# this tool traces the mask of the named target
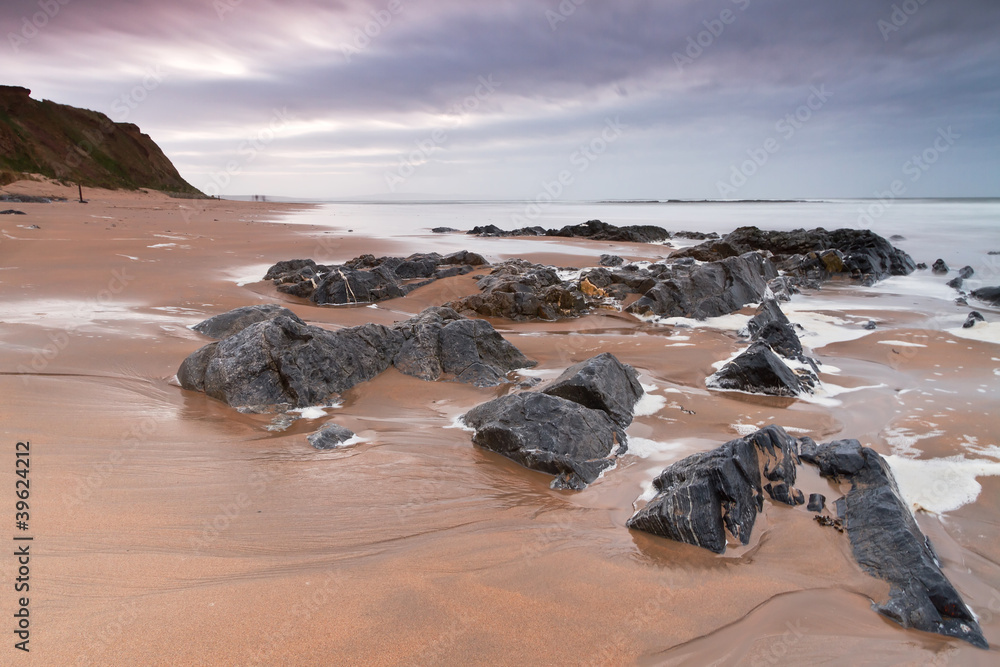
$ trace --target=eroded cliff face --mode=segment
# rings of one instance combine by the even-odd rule
[[[171,162],[151,138],[132,123],[116,123],[102,113],[30,98],[30,89],[12,86],[0,86],[0,171],[36,173],[53,178],[79,182],[86,186],[116,189],[148,188],[177,193],[200,194],[198,190],[184,180]]]

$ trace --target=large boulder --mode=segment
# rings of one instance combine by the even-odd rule
[[[463,416],[464,423],[475,429],[473,443],[507,457],[528,468],[556,475],[551,488],[578,490],[597,479],[603,470],[613,465],[614,456],[624,451],[626,439],[623,429],[603,411],[592,409],[566,399],[538,392],[527,392],[502,397],[476,407]]]
[[[781,358],[776,355],[766,343],[757,342],[706,380],[706,385],[711,388],[777,396],[792,397],[798,396],[808,385],[804,386],[799,377]]]
[[[427,380],[450,379],[482,386],[492,386],[505,382],[507,373],[533,364],[494,330],[487,322],[466,320],[450,309],[430,308],[414,318],[389,327],[372,324],[330,331],[281,316],[251,325],[234,335],[196,351],[185,360],[178,371],[178,380],[183,388],[201,391],[232,406],[261,411],[287,406],[300,407],[325,404],[357,384],[372,379],[393,364],[404,373]]]
[[[630,366],[623,364],[611,353],[604,353],[570,367],[551,384],[541,391],[546,394],[567,399],[589,408],[605,411],[621,428],[625,428],[632,422],[634,405],[641,399],[644,392],[635,370]]]
[[[192,327],[196,331],[216,340],[220,340],[236,334],[252,324],[280,317],[286,317],[295,321],[300,324],[306,324],[298,316],[286,308],[272,304],[257,305],[240,307],[207,319]]]
[[[579,288],[560,278],[555,268],[531,263],[518,259],[505,261],[494,267],[490,274],[480,279],[477,284],[482,293],[468,296],[445,305],[460,311],[488,317],[500,317],[513,320],[555,320],[561,317],[579,316],[588,309],[586,298]]]
[[[801,459],[819,466],[822,476],[851,483],[851,490],[836,503],[838,515],[842,519],[856,560],[868,573],[891,584],[888,601],[875,607],[877,611],[903,626],[963,639],[981,648],[989,647],[975,618],[959,594],[942,572],[936,554],[901,497],[891,471],[884,459],[872,449],[863,447],[857,440],[841,440],[818,446],[804,439]]]
[[[279,317],[249,326],[237,334],[195,352],[183,362],[178,372],[178,378],[183,388],[199,390],[232,406],[263,410],[276,406],[304,407],[329,403],[332,397],[376,376],[390,366],[393,358],[403,344],[403,334],[381,325],[369,324],[333,332],[300,323],[286,317]]]
[[[764,492],[775,501],[790,505],[804,504],[804,494],[795,488],[797,456],[797,441],[779,427],[772,425],[749,436],[731,441],[712,451],[695,454],[669,466],[652,482],[657,495],[627,521],[628,527],[704,548],[720,554],[726,551],[730,536],[740,544],[748,545],[758,512],[763,510]]]
[[[466,319],[450,308],[432,307],[413,318],[393,327],[403,334],[404,342],[392,362],[403,373],[431,381],[445,377],[477,386],[495,386],[506,381],[506,374],[513,370],[529,367],[535,364],[524,356],[518,349],[508,342],[486,321]]]
[[[675,267],[670,278],[660,281],[641,298],[628,308],[629,312],[669,317],[685,317],[701,319],[729,314],[748,304],[762,301],[768,291],[767,282],[777,277],[777,271],[771,262],[760,253],[751,252],[742,255],[704,264],[687,267]]]

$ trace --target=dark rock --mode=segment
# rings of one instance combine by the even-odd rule
[[[619,427],[625,428],[631,423],[634,406],[640,400],[644,393],[636,372],[632,367],[621,363],[616,357],[609,353],[604,353],[570,367],[551,384],[544,389],[542,393],[567,399],[589,408],[605,411]]]
[[[727,533],[744,545],[748,545],[757,514],[763,510],[764,480],[768,482],[773,500],[790,504],[801,504],[803,494],[793,486],[796,479],[796,441],[781,428],[772,425],[749,436],[731,441],[712,451],[697,453],[666,468],[652,483],[658,495],[628,520],[628,527],[708,549],[716,553],[725,553],[727,546]],[[775,487],[783,489],[774,494]]]
[[[940,275],[949,273],[949,268],[943,259],[937,259],[933,264],[932,268],[932,272]]]
[[[517,259],[504,262],[496,266],[489,275],[482,278],[477,285],[483,292],[446,304],[460,312],[469,312],[488,317],[501,317],[513,320],[525,320],[536,319],[552,321],[562,317],[577,316],[587,311],[588,305],[585,296],[578,287],[560,279],[555,269]]]
[[[963,277],[957,276],[952,279],[946,283],[949,287],[960,290],[963,285]]]
[[[894,235],[890,236],[889,240],[894,242],[905,241],[906,239],[904,236],[900,235],[896,234],[898,235]]]
[[[609,267],[618,267],[624,264],[625,260],[618,255],[602,254],[599,261],[600,266]]]
[[[809,498],[807,508],[811,512],[823,512],[825,508],[825,503],[826,499],[824,495],[816,493],[812,493]]]
[[[694,240],[714,240],[720,238],[719,234],[715,232],[708,233],[691,231],[681,231],[673,233],[673,237]]]
[[[692,267],[684,275],[675,269],[673,277],[659,282],[642,297],[628,308],[629,312],[670,317],[680,316],[701,319],[732,313],[747,304],[762,301],[767,291],[767,281],[777,277],[777,271],[771,262],[758,253],[752,252],[746,254]]]
[[[575,237],[606,241],[645,243],[652,243],[665,241],[670,238],[670,233],[660,227],[648,225],[639,225],[619,227],[597,220],[591,220],[581,224],[572,226],[566,226],[558,230],[548,230],[548,235],[562,237]]]
[[[504,384],[508,372],[535,365],[507,341],[486,321],[465,319],[452,309],[433,307],[427,309],[415,317],[392,327],[403,334],[404,342],[393,358],[393,365],[403,373],[429,381],[447,378],[482,387]]]
[[[51,198],[38,196],[11,194],[0,194],[0,201],[4,202],[19,203],[42,203],[47,204],[51,203],[54,199],[62,201],[66,200],[63,198]]]
[[[916,265],[915,269],[920,270],[926,270],[929,268],[927,264],[922,262],[917,264]]]
[[[884,459],[872,449],[863,447],[855,440],[842,440],[811,448],[810,452],[802,452],[802,459],[818,465],[823,476],[851,482],[851,490],[837,504],[838,513],[844,523],[856,561],[870,574],[889,583],[891,587],[888,602],[876,606],[877,611],[903,626],[962,639],[986,650],[988,645],[976,620],[958,593],[941,571],[938,559],[928,539],[923,534],[899,493],[891,471]]]
[[[975,273],[974,269],[970,266],[966,266],[959,270],[958,274],[960,278],[964,279],[968,279],[972,277]]]
[[[877,324],[874,320],[869,320],[864,326],[863,324],[863,328],[867,330],[873,330],[877,329]]]
[[[830,231],[820,228],[809,231],[801,229],[788,232],[764,231],[754,227],[744,227],[736,230],[717,241],[711,241],[673,253],[677,257],[692,257],[700,261],[716,261],[755,250],[771,252],[778,267],[800,280],[807,279],[823,280],[831,275],[842,273],[860,281],[866,276],[873,276],[868,280],[880,280],[893,275],[907,275],[915,269],[915,264],[908,254],[894,247],[884,238],[868,230],[842,229]]]
[[[530,227],[507,231],[491,224],[484,226],[476,226],[466,234],[484,237],[507,237],[530,236],[543,236],[547,234],[546,230],[540,226]]]
[[[985,319],[981,313],[977,311],[973,311],[969,313],[969,314],[967,319],[963,325],[963,328],[970,328],[974,327],[976,323],[981,322],[985,322]]]
[[[0,211],[0,215],[27,215],[23,212],[18,210],[11,209]]]
[[[439,234],[456,232],[461,231],[450,227],[436,227],[431,230],[431,232]]]
[[[800,341],[793,327],[774,299],[767,299],[762,303],[754,317],[748,322],[747,330],[752,342],[764,342],[774,351],[785,357],[792,358],[797,358],[802,355],[803,349]]]
[[[989,251],[988,250],[987,255],[992,256],[1000,255],[1000,251],[999,251],[993,250],[995,251]]]
[[[282,316],[290,318],[299,324],[306,325],[303,321],[291,311],[283,307],[272,304],[259,305],[242,307],[211,317],[192,327],[196,331],[216,340],[220,340],[236,334],[252,324]]]
[[[486,264],[486,260],[479,254],[467,251],[461,251],[445,256],[435,253],[417,253],[405,258],[395,257],[375,257],[368,253],[337,266],[318,265],[311,259],[290,260],[277,263],[268,270],[265,279],[272,280],[279,291],[302,298],[307,298],[319,305],[343,305],[372,303],[403,296],[412,290],[439,279],[470,273],[474,267]],[[407,281],[422,280],[419,284]]]
[[[706,380],[706,385],[710,388],[740,391],[777,396],[795,397],[805,389],[798,376],[764,343],[756,343]]]
[[[354,433],[348,429],[342,426],[332,423],[325,425],[318,431],[308,436],[307,438],[311,445],[317,449],[322,450],[326,450],[338,448],[356,436]]]
[[[978,299],[989,303],[995,306],[1000,306],[1000,287],[985,287],[972,291],[971,295]]]
[[[581,489],[598,478],[603,470],[613,465],[613,457],[625,449],[626,438],[624,432],[605,412],[588,408],[567,399],[536,392],[526,392],[502,397],[478,406],[463,416],[464,423],[476,430],[472,440],[475,444],[503,455],[526,467],[557,476],[550,486],[556,489]]]
[[[767,285],[776,300],[785,302],[791,300],[792,295],[798,293],[798,290],[790,279],[785,276],[779,276],[769,281]]]
[[[372,324],[330,331],[281,316],[251,325],[234,335],[196,351],[182,363],[177,375],[182,387],[201,391],[230,405],[260,411],[283,405],[302,407],[324,404],[359,383],[373,378],[394,364],[404,373],[429,380],[450,379],[485,386],[501,384],[510,370],[532,365],[519,351],[500,337],[487,322],[466,320],[450,309],[430,308],[414,318],[388,327]]]

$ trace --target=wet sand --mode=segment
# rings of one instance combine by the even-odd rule
[[[93,192],[89,203],[11,204],[29,215],[0,217],[0,424],[9,458],[0,482],[12,489],[14,442],[31,440],[32,511],[31,664],[317,664],[881,664],[990,665],[998,656],[950,639],[902,629],[869,609],[888,589],[858,569],[844,535],[816,524],[805,510],[767,506],[749,546],[720,556],[624,528],[636,500],[664,465],[739,436],[739,431],[776,423],[820,441],[853,436],[889,455],[914,446],[923,458],[968,454],[969,437],[981,448],[996,444],[999,346],[957,337],[927,323],[948,304],[919,297],[873,296],[880,328],[867,336],[815,348],[826,383],[855,390],[812,402],[707,391],[704,378],[741,347],[733,330],[652,324],[612,310],[558,323],[492,323],[538,365],[524,374],[549,378],[574,363],[606,350],[635,367],[666,407],[629,427],[635,452],[582,493],[552,491],[549,477],[472,446],[468,432],[450,426],[466,410],[505,391],[415,380],[392,370],[347,392],[329,416],[366,439],[360,445],[329,452],[315,451],[304,438],[326,420],[298,420],[285,430],[269,430],[273,415],[244,415],[215,400],[179,388],[172,377],[183,358],[209,341],[186,327],[242,304],[281,302],[309,322],[331,328],[369,322],[390,323],[476,290],[470,276],[443,280],[377,307],[320,308],[278,293],[269,283],[248,282],[277,260],[308,256],[323,261],[434,250],[442,241],[433,235],[398,240],[365,238],[365,231],[282,224],[296,206],[170,199],[159,194]],[[989,643],[1000,646],[1000,477],[981,477],[978,500],[943,515],[919,513],[949,577],[978,615]],[[595,265],[603,252],[653,260],[670,250],[660,246],[540,240],[530,259],[565,266]],[[851,288],[835,285],[792,303],[830,303],[825,315],[849,323],[865,321],[874,311],[844,311]],[[450,238],[496,261],[512,255],[504,239]],[[827,481],[805,472],[800,487],[836,499],[840,493]],[[49,194],[54,186],[17,184],[4,190]],[[15,563],[0,558],[0,577],[11,582]],[[12,614],[13,592],[0,601]]]

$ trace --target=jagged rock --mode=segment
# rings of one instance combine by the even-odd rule
[[[751,252],[746,254],[700,265],[682,268],[674,267],[670,278],[660,281],[641,298],[629,307],[627,311],[639,314],[650,314],[668,317],[680,316],[701,319],[732,313],[747,304],[761,301],[767,292],[767,281],[777,277],[777,271],[770,261],[757,252]]]
[[[447,305],[460,312],[469,312],[489,317],[501,317],[513,320],[526,320],[531,319],[554,320],[560,317],[577,316],[586,311],[588,307],[585,296],[578,287],[562,280],[553,267],[547,267],[520,260],[509,260],[496,266],[490,274],[480,279],[477,285],[484,292],[464,297]]]
[[[798,293],[798,290],[789,278],[784,276],[779,276],[769,281],[767,285],[776,300],[786,302],[791,300],[792,295]]]
[[[491,224],[484,226],[476,226],[466,234],[484,237],[507,237],[530,236],[543,236],[547,234],[546,230],[540,226],[520,228],[515,230],[507,231]]]
[[[808,280],[822,281],[834,273],[847,274],[860,281],[871,275],[870,281],[880,280],[893,275],[907,275],[915,269],[915,264],[908,254],[894,247],[884,238],[868,230],[841,229],[830,231],[820,228],[809,230],[799,229],[788,232],[766,231],[753,227],[741,227],[717,241],[711,241],[673,253],[677,257],[689,257],[702,261],[716,261],[755,250],[771,252],[778,267],[799,281]]]
[[[719,234],[715,232],[703,233],[705,232],[687,231],[679,231],[674,233],[673,232],[673,237],[694,240],[715,240],[720,238]]]
[[[1000,306],[1000,287],[984,287],[979,289],[972,291],[971,295],[976,298],[996,306]]]
[[[263,321],[273,319],[280,316],[289,318],[300,324],[306,324],[300,318],[291,311],[283,307],[272,304],[264,304],[251,306],[240,307],[205,320],[191,328],[215,340],[220,340],[236,334],[251,325]]]
[[[772,425],[744,438],[733,440],[712,451],[697,453],[669,466],[652,482],[657,495],[627,521],[628,527],[708,549],[716,553],[725,553],[728,544],[727,533],[741,544],[748,545],[757,515],[763,508],[765,480],[770,488],[772,500],[794,505],[804,503],[803,494],[795,488],[797,455],[796,440],[779,427]]]
[[[372,324],[330,331],[281,316],[251,325],[234,335],[196,351],[185,360],[178,371],[178,380],[185,389],[199,390],[232,406],[265,412],[281,405],[304,407],[328,403],[335,396],[364,381],[370,380],[394,364],[404,373],[429,380],[445,378],[490,387],[505,381],[506,372],[533,364],[500,337],[487,322],[469,322],[450,309],[430,308],[414,318],[388,327]]]
[[[985,319],[981,313],[977,311],[971,311],[968,316],[967,319],[963,325],[963,328],[971,328],[975,326],[978,322],[985,322]]]
[[[619,227],[597,220],[591,220],[581,224],[570,226],[566,226],[558,230],[549,230],[547,235],[561,237],[575,237],[606,241],[645,243],[652,243],[665,241],[670,238],[670,233],[660,227],[649,225],[635,225]]]
[[[313,447],[320,450],[325,450],[334,449],[342,446],[356,436],[354,433],[348,429],[342,426],[332,423],[325,425],[318,431],[306,437]]]
[[[510,371],[535,365],[507,341],[486,321],[466,319],[452,309],[431,307],[412,319],[393,327],[403,333],[404,342],[393,360],[394,366],[403,373],[426,380],[433,381],[445,377],[476,386],[495,386],[506,381],[506,374]]]
[[[600,266],[607,267],[621,267],[626,261],[618,255],[602,254],[599,261]]]
[[[809,498],[807,507],[808,511],[818,513],[824,511],[825,507],[826,498],[824,495],[817,493],[812,493]]]
[[[867,330],[873,330],[877,329],[877,324],[874,320],[869,320],[864,326],[863,324],[863,328]]]
[[[891,585],[888,602],[874,606],[877,611],[903,626],[959,638],[985,649],[988,645],[976,620],[958,593],[941,571],[938,559],[928,539],[924,536],[899,492],[889,466],[879,454],[855,440],[841,440],[818,446],[805,441],[801,453],[802,460],[816,464],[823,476],[851,482],[851,490],[837,502],[837,513],[843,521],[855,558],[864,570]]]
[[[960,276],[956,276],[945,284],[952,288],[960,290],[962,288],[964,281]]]
[[[461,230],[449,227],[436,227],[431,230],[431,232],[439,234],[457,232]]]
[[[795,397],[806,389],[797,374],[790,368],[764,343],[754,343],[753,345],[706,380],[706,386],[710,388],[740,391],[777,396]]]
[[[23,212],[18,210],[11,209],[0,211],[0,215],[27,215]]]
[[[975,273],[974,269],[970,266],[967,265],[958,271],[958,276],[963,279],[968,279],[972,277]]]
[[[609,353],[604,353],[570,367],[550,385],[543,389],[542,393],[571,400],[588,408],[601,410],[607,413],[620,427],[625,428],[631,423],[634,406],[640,400],[644,393],[636,372],[632,367],[621,363],[615,356]]]
[[[475,429],[473,443],[503,455],[528,468],[556,475],[551,488],[578,490],[597,479],[603,470],[613,465],[614,456],[623,452],[627,442],[624,432],[604,411],[592,409],[561,397],[535,392],[526,392],[502,397],[476,407],[462,417],[464,423]]]
[[[929,268],[927,264],[922,262],[916,264],[916,269],[919,270],[926,270]]]
[[[933,264],[931,268],[932,272],[936,274],[942,275],[948,273],[950,269],[949,268],[943,259],[937,259]]]
[[[774,351],[785,357],[792,358],[797,358],[802,355],[803,349],[800,341],[792,325],[774,299],[767,299],[761,304],[754,317],[747,323],[747,331],[752,342],[764,342]]]

